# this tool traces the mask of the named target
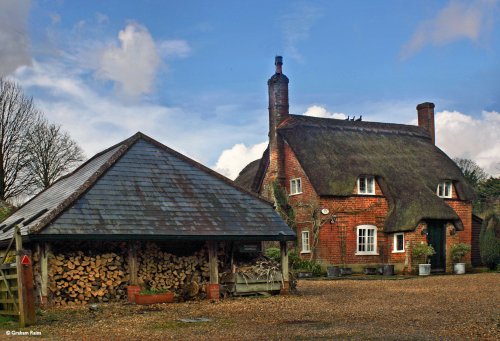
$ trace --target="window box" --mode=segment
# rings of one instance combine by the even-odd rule
[[[140,293],[135,295],[135,303],[139,305],[147,305],[161,303],[169,303],[173,302],[174,298],[174,293],[172,292],[163,292],[165,293],[149,294],[142,294]]]
[[[358,188],[358,194],[363,195],[375,195],[375,180],[373,176],[362,176],[360,177],[359,177],[357,182]]]

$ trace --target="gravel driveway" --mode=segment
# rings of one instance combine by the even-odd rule
[[[311,280],[299,282],[297,295],[227,299],[217,302],[203,301],[158,305],[144,307],[121,303],[102,305],[97,312],[90,311],[88,307],[53,308],[43,312],[39,319],[39,324],[22,330],[42,333],[42,338],[53,340],[63,339],[148,340],[174,339],[181,340],[229,339],[248,340],[314,339],[403,340],[500,340],[500,274],[495,273],[449,275],[392,280]],[[16,326],[3,323],[0,339],[14,339],[6,336],[6,331],[20,331]],[[209,322],[182,323],[178,319],[208,317]]]

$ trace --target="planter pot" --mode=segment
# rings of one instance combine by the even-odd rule
[[[419,275],[422,276],[426,276],[430,275],[431,271],[431,264],[419,264]]]
[[[455,263],[454,266],[454,273],[457,274],[465,274],[465,263]]]
[[[215,300],[219,300],[220,298],[220,285],[218,284],[212,283],[208,283],[206,288],[207,294],[207,299]]]
[[[313,277],[313,273],[310,271],[298,271],[297,273],[297,277],[300,278],[311,278]]]
[[[127,287],[127,293],[128,301],[134,303],[135,301],[135,295],[139,294],[141,287],[139,286],[134,285],[130,285],[128,286]]]
[[[337,266],[330,266],[328,267],[327,268],[327,276],[328,278],[332,278],[339,277],[340,275],[340,268]]]
[[[341,276],[350,275],[352,275],[352,268],[340,268],[340,272]]]
[[[388,265],[383,265],[383,275],[386,276],[393,276],[394,274],[394,265],[392,265],[386,264]]]
[[[378,273],[378,269],[374,267],[366,267],[363,269],[363,273],[366,275],[377,275]]]
[[[174,296],[173,292],[168,292],[164,293],[147,295],[141,294],[136,294],[135,297],[135,303],[141,305],[145,305],[161,303],[169,303],[173,302]]]

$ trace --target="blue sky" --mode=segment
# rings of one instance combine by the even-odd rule
[[[130,1],[0,0],[0,75],[16,79],[52,121],[59,123],[79,142],[89,156],[131,135],[139,130],[175,149],[233,178],[245,164],[259,157],[264,148],[267,134],[267,80],[274,71],[274,55],[284,55],[284,73],[290,78],[290,113],[327,117],[363,116],[363,120],[415,124],[417,104],[428,100],[436,104],[437,145],[451,156],[472,158],[494,175],[500,173],[500,35],[500,3],[496,1],[149,1]]]

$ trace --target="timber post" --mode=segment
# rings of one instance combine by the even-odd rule
[[[15,233],[16,251],[16,261],[18,281],[19,315],[19,327],[25,327],[35,323],[35,306],[34,287],[31,251],[22,249],[22,238],[19,227],[16,227]]]
[[[48,256],[50,252],[50,244],[45,242],[41,244],[38,244],[40,257],[40,272],[41,276],[40,281],[41,279],[40,298],[40,303],[45,306],[48,302]]]
[[[281,292],[283,294],[288,294],[289,290],[289,264],[288,255],[287,242],[285,241],[280,241],[281,266],[282,272],[283,282],[283,286]]]
[[[129,282],[127,288],[127,293],[128,301],[135,303],[135,296],[140,292],[141,288],[139,285],[138,276],[138,264],[137,253],[139,246],[137,242],[128,242],[128,258]]]
[[[218,268],[217,245],[217,241],[207,241],[208,247],[209,265],[210,273],[210,282],[207,286],[207,299],[220,299],[220,292],[219,279]]]

